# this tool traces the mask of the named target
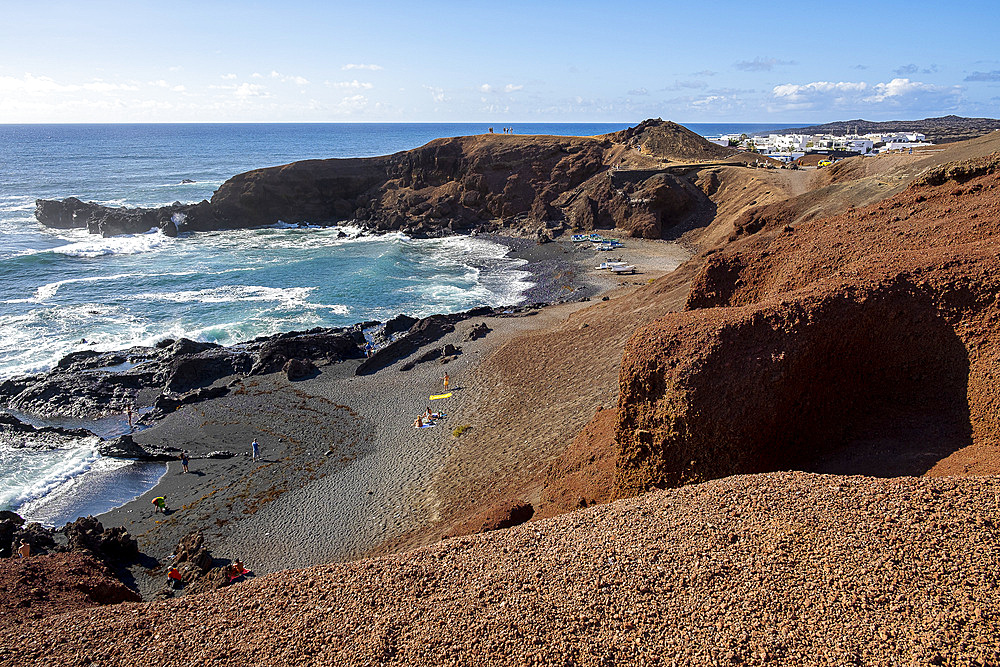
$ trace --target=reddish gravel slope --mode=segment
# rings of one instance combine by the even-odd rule
[[[997,548],[1000,482],[993,478],[909,478],[882,480],[791,472],[717,480],[600,506],[503,531],[454,539],[408,554],[270,575],[223,591],[158,603],[130,604],[50,618],[9,633],[0,644],[0,663],[7,665],[370,665],[374,664],[579,665],[763,664],[986,665],[1000,662],[1000,552]]]

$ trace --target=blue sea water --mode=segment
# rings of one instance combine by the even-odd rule
[[[66,353],[84,349],[113,350],[180,336],[226,344],[276,332],[389,318],[401,312],[416,316],[463,310],[478,305],[516,304],[531,284],[519,261],[507,256],[505,247],[480,238],[411,239],[401,234],[367,236],[352,228],[272,228],[164,237],[157,232],[105,239],[77,230],[49,230],[33,220],[35,198],[59,199],[71,196],[112,205],[149,206],[206,199],[230,176],[251,169],[304,159],[384,155],[417,147],[435,138],[483,133],[487,127],[480,124],[181,124],[173,125],[0,125],[0,379],[50,368]],[[151,468],[121,466],[101,459],[90,441],[44,454],[0,444],[0,509],[20,509],[49,524],[74,519],[78,512],[102,512],[102,504],[77,499],[82,476],[112,480],[118,492],[104,503],[107,510],[149,487]],[[629,123],[513,125],[517,134],[596,135],[624,129]],[[767,124],[690,124],[692,130],[707,136],[778,128]]]

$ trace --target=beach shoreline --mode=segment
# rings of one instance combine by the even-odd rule
[[[687,251],[673,243],[630,240],[621,254],[641,265],[639,275],[622,277],[597,272],[595,265],[607,255],[566,238],[542,245],[523,238],[490,237],[510,248],[510,256],[528,261],[519,269],[531,272],[534,286],[525,293],[525,302],[549,305],[492,316],[467,318],[456,325],[454,331],[372,375],[355,375],[360,359],[323,366],[315,377],[292,382],[282,374],[225,378],[215,383],[233,388],[228,396],[185,406],[133,435],[144,446],[177,447],[191,451],[190,474],[181,473],[180,461],[168,462],[166,474],[148,492],[98,517],[105,526],[123,525],[139,540],[140,550],[163,564],[181,538],[191,530],[201,530],[212,553],[223,562],[240,557],[258,573],[360,558],[377,548],[434,521],[433,478],[458,444],[451,431],[472,419],[477,409],[469,385],[477,365],[499,346],[522,333],[554,324],[616,289],[644,284],[687,258]],[[162,588],[163,571],[136,566],[130,574],[142,596],[149,599]],[[428,407],[449,413],[435,428],[414,429],[411,422]],[[460,353],[421,363],[412,363],[427,351],[452,344]],[[444,390],[440,377],[446,372],[451,376],[450,399],[429,402],[428,397]],[[166,496],[169,513],[155,516],[151,499]],[[252,462],[249,444],[254,439],[260,441],[262,460]],[[472,330],[485,325],[491,333],[476,339]]]
[[[534,240],[512,236],[481,235],[484,240],[506,248],[506,256],[525,262],[524,266],[515,268],[513,272],[521,281],[523,275],[530,274],[530,286],[521,295],[519,304],[549,303],[568,298],[579,298],[596,293],[599,288],[594,281],[580,282],[568,290],[563,286],[554,286],[555,276],[572,276],[574,272],[557,252],[538,252]],[[102,457],[85,470],[57,484],[42,496],[31,499],[19,506],[6,508],[24,511],[29,520],[38,521],[47,526],[60,527],[72,510],[69,497],[89,508],[114,507],[102,494],[113,496],[118,507],[125,501],[124,489],[110,492],[95,489],[117,485],[100,464],[119,461],[113,458]],[[33,413],[6,409],[13,417],[36,428],[53,427],[68,429],[85,429],[105,440],[132,433],[126,414],[112,413],[96,418],[55,414],[40,416]],[[126,479],[124,483],[138,495],[148,490],[148,482]],[[137,408],[136,417],[152,409],[151,405]],[[118,471],[118,476],[133,471],[129,470]],[[135,432],[141,431],[146,426],[136,426]],[[148,474],[138,475],[131,476],[149,478]],[[144,399],[151,401],[153,397],[147,394]],[[87,488],[93,489],[88,497]]]

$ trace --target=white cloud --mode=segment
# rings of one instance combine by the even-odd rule
[[[251,74],[251,78],[255,78],[260,79],[258,78],[263,78],[263,75],[258,72],[255,72]]]
[[[342,70],[368,70],[375,71],[382,70],[384,67],[374,64],[347,64],[342,66]]]
[[[342,89],[367,90],[373,88],[373,84],[366,82],[361,82],[356,79],[351,81],[333,82],[326,81],[326,85],[333,87]]]
[[[509,94],[523,89],[524,85],[509,83],[501,88],[485,83],[480,85],[478,89],[481,93],[491,94],[492,93],[504,93]]]
[[[221,75],[221,78],[225,80],[234,80],[238,77],[235,73],[229,73]]]
[[[740,61],[734,64],[734,68],[744,71],[754,72],[765,71],[770,71],[777,67],[798,64],[794,61],[784,61],[773,58],[763,58],[759,56],[752,61]]]
[[[811,96],[822,95],[854,94],[864,92],[869,86],[864,82],[836,82],[818,81],[802,85],[796,84],[783,84],[774,87],[772,91],[775,97],[787,98],[793,101],[805,99]]]
[[[267,95],[263,86],[258,84],[243,83],[235,87],[234,94],[237,98],[244,99],[252,97],[266,97]]]
[[[437,103],[441,103],[447,100],[445,93],[443,88],[425,85],[423,86],[426,90],[430,91],[433,101]]]
[[[710,95],[699,99],[696,99],[690,102],[691,106],[696,107],[705,107],[725,100],[725,96]]]
[[[187,88],[183,85],[177,85],[171,88],[172,93],[173,92],[185,92]]]
[[[368,106],[368,98],[363,95],[359,94],[352,96],[343,98],[337,106],[338,110],[349,113],[362,110]]]
[[[873,88],[873,94],[863,101],[877,102],[881,102],[891,98],[896,98],[926,92],[934,93],[947,91],[946,87],[912,81],[905,78],[896,78],[887,83],[878,83]]]
[[[100,92],[105,93],[121,91],[137,91],[139,87],[129,84],[117,84],[99,80],[82,84],[80,87],[84,90],[95,92]]]
[[[39,95],[71,93],[83,91],[100,93],[127,92],[140,90],[136,85],[127,83],[114,83],[98,80],[83,83],[67,84],[62,84],[47,76],[36,76],[27,72],[23,77],[0,76],[0,93],[32,95]]]
[[[272,70],[269,76],[274,79],[277,79],[283,82],[292,83],[299,85],[309,85],[309,80],[303,77],[294,75],[284,75],[274,70]],[[259,78],[255,72],[254,76]]]
[[[904,107],[919,103],[925,106],[936,106],[944,108],[956,102],[960,97],[963,89],[959,86],[940,86],[911,80],[907,78],[895,78],[887,82],[871,84],[864,82],[840,82],[818,81],[805,84],[782,84],[772,88],[772,96],[779,105],[771,109],[807,109],[826,106],[846,107],[882,104],[894,107]]]

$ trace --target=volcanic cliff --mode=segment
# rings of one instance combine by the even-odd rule
[[[988,156],[930,169],[901,192],[881,202],[828,217],[796,221],[793,204],[781,204],[747,212],[736,223],[730,244],[707,254],[688,295],[686,312],[671,314],[636,332],[623,358],[616,440],[617,462],[615,493],[622,496],[694,480],[786,468],[822,469],[824,459],[848,449],[858,466],[840,472],[893,475],[924,473],[949,456],[973,471],[980,455],[995,456],[999,398],[996,379],[1000,367],[998,290],[1000,286],[1000,152]]]
[[[674,123],[654,120],[612,135],[593,137],[524,136],[494,134],[438,139],[416,149],[376,158],[311,160],[249,171],[228,179],[208,201],[149,209],[107,207],[73,198],[60,201],[38,200],[35,215],[42,224],[59,228],[82,227],[103,235],[144,232],[156,226],[169,233],[264,226],[280,222],[324,224],[352,221],[376,231],[401,230],[417,236],[450,234],[484,229],[534,233],[545,236],[568,229],[620,228],[635,236],[657,238],[698,208],[703,196],[684,176],[685,170],[668,168],[694,160],[739,162],[747,158],[714,144]]]

